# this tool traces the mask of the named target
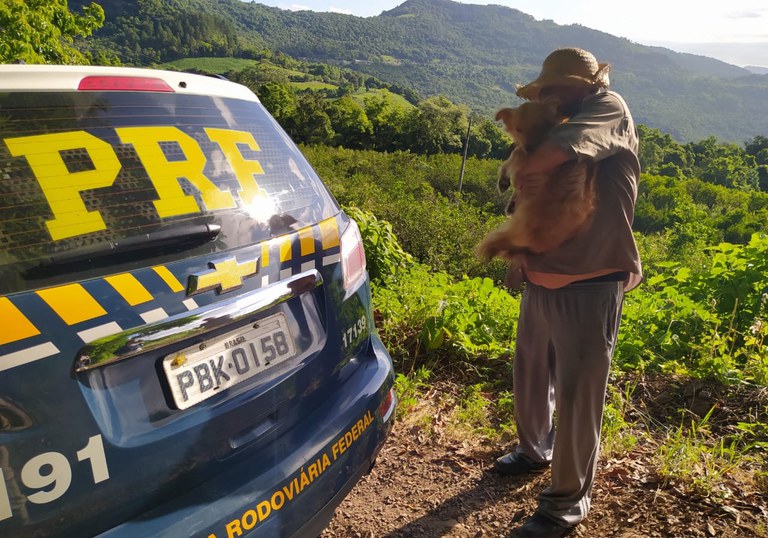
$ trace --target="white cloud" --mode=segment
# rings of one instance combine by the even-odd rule
[[[343,14],[348,15],[352,15],[354,10],[348,9],[339,8],[332,6],[331,5],[328,9],[329,12]]]
[[[761,12],[753,10],[744,10],[746,11],[731,12],[726,14],[727,18],[735,19],[756,18],[760,18],[763,16]]]

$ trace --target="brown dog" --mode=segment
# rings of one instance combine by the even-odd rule
[[[551,127],[568,120],[558,112],[557,102],[547,101],[542,102],[525,102],[517,108],[507,108],[497,111],[496,120],[502,121],[508,134],[514,139],[515,146],[509,158],[504,161],[500,169],[498,184],[500,190],[505,191],[511,185],[515,186],[515,193],[507,208],[507,218],[503,224],[486,235],[476,248],[477,255],[487,261],[495,257],[511,259],[513,268],[519,271],[521,260],[519,254],[526,252],[540,253],[552,250],[579,232],[586,224],[594,208],[596,163],[589,162],[568,161],[549,174],[543,174],[530,181],[521,189],[515,183],[515,176],[533,150],[546,140]]]

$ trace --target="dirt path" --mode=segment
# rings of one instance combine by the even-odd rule
[[[515,537],[515,530],[536,507],[535,497],[549,483],[549,471],[527,480],[500,476],[490,470],[494,459],[503,450],[483,442],[472,443],[434,434],[425,435],[421,426],[409,425],[407,420],[397,423],[371,474],[362,480],[340,507],[334,519],[321,538],[372,538],[429,537],[482,538]],[[647,443],[640,443],[620,459],[601,459],[593,495],[593,507],[589,517],[570,536],[596,538],[697,537],[740,538],[768,536],[768,497],[752,488],[741,489],[734,481],[726,499],[696,496],[672,484],[661,485],[653,475],[653,451]]]

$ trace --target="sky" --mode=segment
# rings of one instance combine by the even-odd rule
[[[611,2],[600,0],[458,0],[463,3],[501,5],[519,10],[532,16],[537,20],[548,19],[560,24],[579,24],[642,44],[663,46],[678,51],[705,55],[739,66],[750,65],[768,67],[768,0],[615,0]],[[373,16],[402,4],[405,0],[254,0],[259,3],[283,9],[335,12],[364,17]]]

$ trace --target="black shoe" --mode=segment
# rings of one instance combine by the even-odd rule
[[[574,530],[575,526],[566,526],[554,520],[539,512],[535,512],[523,525],[514,536],[517,538],[558,538],[566,536]]]
[[[550,466],[549,462],[535,462],[520,453],[512,452],[497,459],[494,464],[494,470],[501,474],[513,476],[541,472]]]

